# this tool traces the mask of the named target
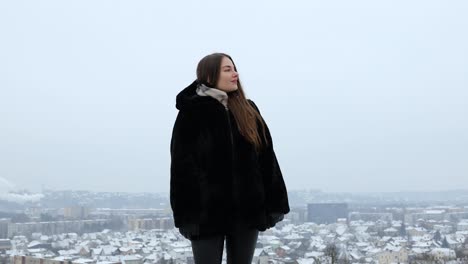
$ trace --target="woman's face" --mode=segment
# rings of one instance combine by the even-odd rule
[[[239,74],[235,71],[234,66],[232,62],[229,58],[225,57],[223,57],[221,63],[220,75],[217,82],[216,87],[217,88],[223,91],[228,92],[237,91],[238,87],[237,83]]]

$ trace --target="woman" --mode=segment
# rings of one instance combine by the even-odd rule
[[[176,96],[176,107],[179,111],[174,125],[171,142],[171,166],[170,201],[174,217],[175,225],[183,236],[191,241],[195,264],[221,263],[224,241],[226,236],[227,264],[251,264],[259,232],[275,226],[290,211],[286,187],[274,151],[270,132],[257,107],[252,100],[246,99],[235,64],[229,54],[215,53],[205,57],[198,63],[196,80]]]

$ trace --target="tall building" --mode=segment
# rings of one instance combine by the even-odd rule
[[[11,248],[11,243],[10,239],[0,239],[0,251],[10,250]]]
[[[384,221],[390,222],[393,221],[393,217],[392,213],[366,213],[356,212],[353,212],[349,213],[349,221],[355,221],[360,220],[367,221],[371,221],[375,222],[379,220]]]
[[[346,203],[311,203],[307,205],[308,210],[308,214],[307,221],[312,222],[319,224],[327,224],[336,223],[339,218],[348,218],[348,207]]]
[[[87,219],[90,213],[90,208],[81,206],[77,206],[79,207],[68,207],[64,208],[64,217],[68,219],[76,219],[78,220]]]
[[[0,239],[9,237],[8,236],[8,225],[10,221],[11,220],[7,219],[3,218],[4,219],[0,219]]]
[[[174,228],[173,222],[171,218],[169,217],[162,217],[158,218],[148,218],[144,219],[140,218],[130,219],[128,221],[128,229],[134,231],[140,230],[161,229],[167,230],[168,229]]]

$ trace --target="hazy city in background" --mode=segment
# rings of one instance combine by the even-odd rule
[[[464,1],[270,1],[266,2],[168,1],[2,1],[0,5],[0,263],[97,263],[101,264],[194,263],[190,245],[175,229],[169,202],[169,144],[176,115],[175,95],[195,79],[196,64],[206,54],[223,51],[233,57],[248,98],[256,102],[269,126],[290,199],[291,211],[277,226],[260,234],[253,261],[260,264],[277,263],[468,263],[468,48],[468,3]]]
[[[24,188],[36,192],[42,189],[141,192],[167,192],[169,188],[169,143],[176,114],[175,95],[194,80],[196,64],[204,56],[213,52],[225,52],[233,56],[248,97],[255,101],[271,129],[276,150],[288,189],[310,188],[333,192],[421,191],[459,188],[468,189],[468,52],[467,17],[468,3],[461,1],[382,1],[336,2],[300,1],[293,3],[274,1],[254,3],[243,1],[233,3],[173,1],[169,2],[89,1],[72,2],[54,1],[2,1],[0,5],[0,31],[3,39],[0,43],[0,176],[14,186],[3,185],[0,192]]]

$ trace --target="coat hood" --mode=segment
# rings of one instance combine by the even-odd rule
[[[176,97],[176,108],[179,110],[188,109],[202,106],[215,104],[219,104],[219,102],[215,99],[210,96],[201,96],[196,93],[196,89],[199,83],[196,79],[190,85],[185,88],[180,92],[178,94]]]

